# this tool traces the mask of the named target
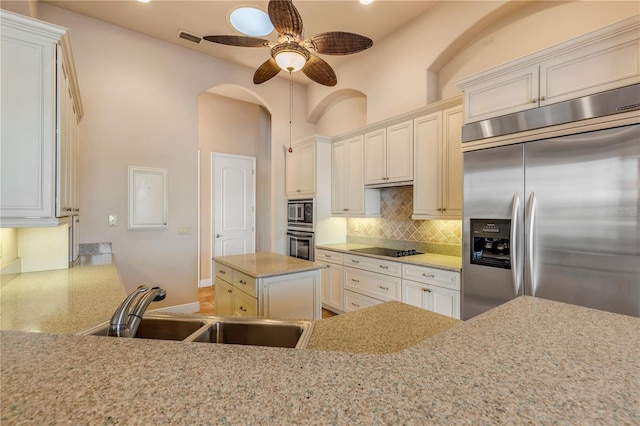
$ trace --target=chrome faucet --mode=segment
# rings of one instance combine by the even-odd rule
[[[108,332],[108,336],[123,337],[134,337],[141,320],[143,313],[151,302],[163,300],[166,295],[166,291],[158,287],[153,287],[149,293],[142,296],[132,309],[134,303],[140,294],[148,292],[150,287],[142,285],[140,286],[130,294],[127,297],[116,310],[111,318],[110,325]]]

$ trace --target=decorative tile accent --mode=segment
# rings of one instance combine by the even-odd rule
[[[413,188],[408,186],[381,189],[381,218],[348,218],[347,223],[347,242],[362,242],[362,237],[386,240],[386,245],[401,248],[404,241],[419,243],[422,251],[460,256],[462,243],[462,220],[415,220],[411,218],[413,211]]]

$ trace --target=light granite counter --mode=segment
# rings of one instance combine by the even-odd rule
[[[462,259],[461,257],[438,254],[431,253],[427,253],[416,255],[393,258],[364,253],[353,252],[349,250],[372,247],[368,245],[349,243],[340,243],[336,244],[319,245],[314,248],[340,252],[350,254],[376,258],[421,266],[425,266],[457,272],[461,272],[462,264]]]
[[[463,324],[460,320],[409,305],[396,301],[392,301],[365,308],[315,322],[313,332],[307,348],[312,349],[358,353],[383,354],[397,352],[411,347],[422,341],[459,324]]]
[[[361,354],[319,350],[302,350],[62,335],[8,331],[0,332],[2,364],[1,424],[26,424],[459,424],[585,424],[629,425],[640,424],[640,319],[529,297],[521,297],[427,339],[404,351],[383,355]]]
[[[0,289],[0,328],[4,330],[15,330],[70,334],[83,330],[109,319],[122,301],[125,295],[112,253],[88,256],[81,256],[77,265],[68,269],[25,273],[19,274]]]
[[[214,257],[213,260],[227,266],[244,273],[255,278],[260,278],[321,269],[327,267],[325,265],[275,253],[265,252],[257,252],[259,253],[244,254],[218,257]]]

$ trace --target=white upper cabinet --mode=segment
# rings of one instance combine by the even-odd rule
[[[311,197],[315,196],[316,190],[316,158],[315,154],[316,148],[316,142],[314,140],[293,146],[293,153],[286,152],[286,194],[289,198],[302,197]]]
[[[331,193],[332,201],[332,215],[337,216],[375,216],[380,214],[380,199],[379,190],[373,189],[364,189],[364,136],[357,136],[352,138],[332,143],[332,189]]]
[[[413,180],[413,131],[412,120],[404,122],[370,132],[365,134],[365,147],[364,151],[365,159],[365,185],[378,187],[411,184]]]
[[[455,84],[464,92],[464,101],[465,107],[464,120],[465,124],[555,103],[633,84],[640,82],[640,17],[635,16],[522,58],[464,79]]]
[[[1,24],[1,57],[2,63],[1,84],[2,88],[1,101],[2,142],[1,147],[1,197],[0,214],[4,226],[56,226],[68,220],[62,217],[78,214],[78,124],[83,114],[68,34],[66,29],[2,10],[0,14]]]
[[[460,219],[462,214],[462,187],[463,177],[461,143],[462,111],[462,106],[458,104],[440,111],[436,111],[414,119],[415,178],[413,187],[414,219]]]

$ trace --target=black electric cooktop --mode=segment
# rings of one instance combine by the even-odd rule
[[[413,249],[405,250],[395,249],[379,247],[366,247],[368,248],[354,249],[348,250],[352,252],[370,254],[391,257],[401,257],[422,254],[424,254]]]

